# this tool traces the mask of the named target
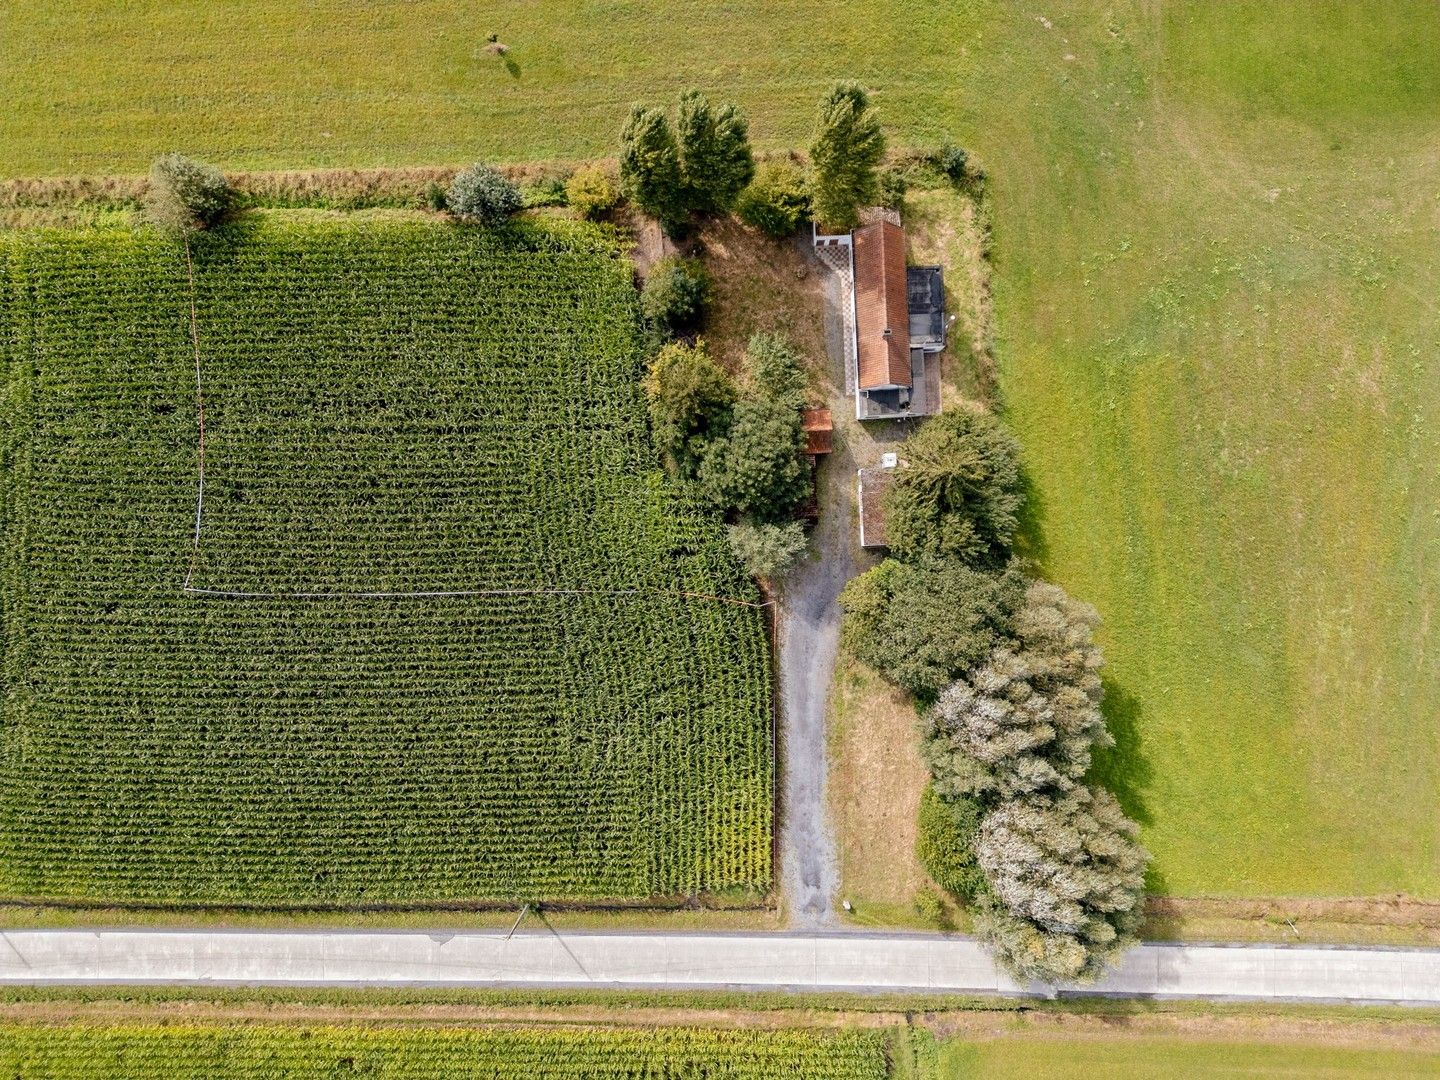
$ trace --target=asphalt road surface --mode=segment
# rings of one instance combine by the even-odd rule
[[[0,984],[110,983],[390,986],[722,988],[936,992],[1052,996],[1046,987],[1021,987],[997,970],[974,939],[928,934],[814,933],[640,933],[521,931],[508,938],[505,932],[150,930],[13,930],[0,934]],[[1134,948],[1119,968],[1087,993],[1134,997],[1362,1002],[1440,1005],[1440,949],[1155,944]]]

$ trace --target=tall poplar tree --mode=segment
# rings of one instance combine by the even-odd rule
[[[878,194],[877,168],[883,157],[885,142],[877,117],[870,107],[868,93],[856,82],[841,82],[834,87],[821,105],[816,135],[810,150],[812,210],[816,221],[830,227],[848,229],[856,223],[858,207],[875,203]]]
[[[729,103],[716,109],[698,89],[684,91],[680,98],[677,127],[686,204],[688,209],[701,213],[716,213],[729,210],[742,190],[749,184],[755,173],[754,159],[748,140],[748,123],[736,105]]]
[[[686,213],[684,188],[678,146],[667,118],[662,110],[635,106],[622,132],[620,160],[620,175],[622,190],[626,198],[644,212],[659,219],[668,232],[682,225]]]

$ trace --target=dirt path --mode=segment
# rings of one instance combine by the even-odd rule
[[[820,465],[819,520],[811,539],[811,557],[788,575],[781,589],[780,662],[783,785],[781,801],[780,858],[783,905],[790,924],[801,927],[839,926],[834,912],[840,880],[837,846],[826,802],[827,756],[826,712],[839,646],[841,618],[838,597],[848,581],[874,563],[858,546],[856,527],[856,468],[878,463],[883,444],[903,438],[904,425],[879,424],[865,429],[854,417],[854,401],[846,392],[839,283],[807,250],[806,259],[824,282],[826,349],[825,394],[835,422],[835,451]]]
[[[836,926],[834,907],[840,883],[837,848],[826,797],[828,757],[826,731],[827,702],[839,646],[841,614],[837,598],[847,581],[860,571],[851,538],[854,516],[853,496],[844,478],[855,475],[840,419],[845,416],[843,359],[836,359],[834,347],[829,348],[827,384],[829,404],[837,421],[836,450],[820,466],[819,519],[811,538],[811,556],[787,576],[781,589],[779,666],[781,687],[783,784],[781,802],[780,856],[783,909],[790,924],[802,927]],[[826,282],[827,338],[835,336],[835,306]]]

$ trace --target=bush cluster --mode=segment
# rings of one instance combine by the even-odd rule
[[[221,170],[173,152],[156,159],[152,164],[144,204],[145,216],[150,223],[170,234],[180,236],[208,228],[219,222],[235,203],[235,193]]]
[[[651,269],[641,290],[641,313],[654,340],[662,341],[696,330],[711,294],[712,284],[708,271],[698,259],[667,257],[658,261]]]
[[[475,163],[456,174],[447,193],[446,203],[451,213],[463,220],[489,225],[499,224],[523,207],[523,199],[517,187],[496,170],[482,163]]]
[[[846,640],[857,656],[913,695],[923,710],[923,754],[933,778],[921,807],[917,856],[938,884],[973,903],[977,932],[989,942],[1001,963],[1020,979],[1092,981],[1131,942],[1140,922],[1147,854],[1137,841],[1138,831],[1110,794],[1084,782],[1095,747],[1113,745],[1101,713],[1100,651],[1093,639],[1099,616],[1052,584],[1029,580],[1013,565],[1012,544],[1022,498],[1017,445],[993,418],[959,411],[931,421],[906,443],[887,509],[893,557],[851,583],[842,595]]]
[[[736,211],[742,221],[775,239],[783,239],[792,235],[809,214],[810,206],[809,192],[803,172],[787,159],[764,163],[760,166],[753,181],[738,197]]]
[[[619,193],[609,174],[597,165],[578,168],[565,183],[565,193],[568,204],[587,219],[595,219],[610,211],[618,201]]]
[[[747,348],[747,375],[740,386],[709,357],[703,340],[673,343],[662,348],[650,365],[644,382],[655,443],[667,467],[709,504],[731,516],[730,543],[737,557],[755,576],[776,577],[790,568],[805,550],[804,530],[792,516],[810,492],[810,472],[804,456],[805,439],[800,416],[803,363],[783,339],[757,334]]]

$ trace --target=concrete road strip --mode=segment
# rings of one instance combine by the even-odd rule
[[[960,937],[918,934],[519,932],[507,941],[504,932],[161,930],[13,930],[0,934],[0,984],[111,983],[391,986],[403,985],[787,989],[1005,994],[1044,993],[1043,988],[1023,988],[998,971],[976,941]],[[1121,967],[1089,992],[1118,996],[1369,1002],[1440,1005],[1440,951],[1402,948],[1148,945],[1132,950]]]

